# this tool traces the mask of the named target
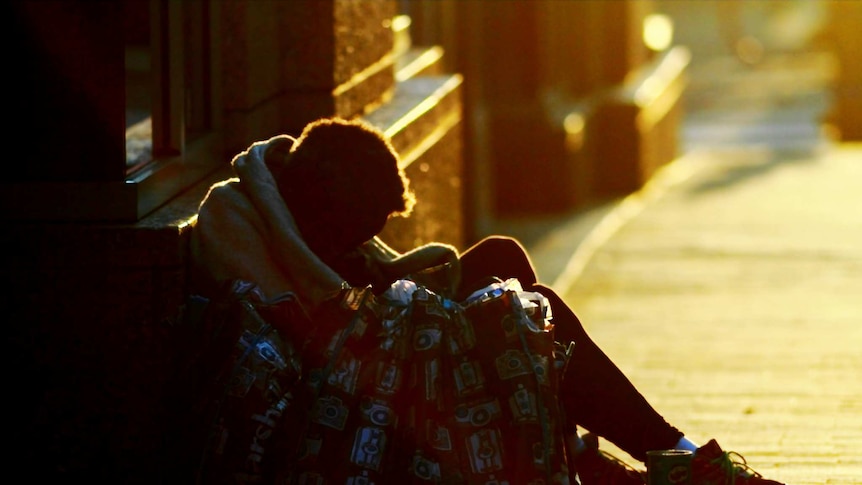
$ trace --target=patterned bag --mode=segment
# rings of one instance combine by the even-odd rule
[[[297,330],[312,328],[293,293],[287,293],[273,300],[264,299],[256,286],[245,281],[235,281],[220,297],[208,303],[205,329],[209,342],[202,346],[207,351],[197,359],[197,368],[209,368],[210,374],[201,378],[208,384],[202,389],[196,412],[206,426],[204,448],[197,471],[197,482],[210,484],[233,483],[268,483],[264,478],[273,476],[271,439],[286,408],[284,396],[300,379],[301,364],[292,343],[303,340]]]
[[[382,484],[386,483],[545,484],[569,482],[557,394],[560,377],[569,352],[554,341],[549,305],[542,295],[522,291],[516,279],[498,283],[478,291],[462,303],[453,302],[409,280],[399,280],[382,295],[374,295],[368,287],[345,290],[306,321],[282,304],[245,301],[250,316],[221,380],[227,390],[216,420],[216,430],[201,477],[204,483]]]

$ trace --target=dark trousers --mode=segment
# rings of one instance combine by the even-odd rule
[[[621,371],[590,338],[576,315],[551,288],[538,282],[536,272],[524,247],[516,239],[500,236],[491,236],[480,241],[462,253],[462,284],[467,286],[466,291],[477,289],[476,285],[492,276],[504,279],[517,278],[525,291],[535,291],[544,295],[550,301],[556,341],[575,342],[574,352],[563,380],[561,397],[568,420],[610,441],[637,459],[644,461],[648,450],[672,448],[683,434],[671,425],[654,409]]]

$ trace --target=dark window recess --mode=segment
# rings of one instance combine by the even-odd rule
[[[4,172],[0,202],[5,218],[27,220],[136,222],[214,170],[223,157],[215,132],[218,126],[213,105],[213,51],[211,29],[215,28],[210,1],[180,2],[164,0],[10,0],[0,6],[3,38],[11,48],[10,63],[13,73],[8,90],[10,130],[9,169]]]

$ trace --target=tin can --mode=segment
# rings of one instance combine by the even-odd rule
[[[685,450],[653,450],[647,452],[647,485],[691,485],[691,461],[693,457],[693,452]]]

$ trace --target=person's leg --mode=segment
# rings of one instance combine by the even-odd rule
[[[523,286],[531,285],[537,283],[537,277],[535,269],[524,247],[514,238],[503,236],[490,236],[481,240],[460,254],[461,268],[461,293],[470,292],[480,288],[481,283],[492,277],[496,277],[505,280],[511,278],[517,278]]]
[[[614,443],[637,459],[644,460],[646,450],[672,448],[682,436],[681,432],[666,422],[654,409],[620,370],[589,337],[576,315],[551,288],[538,283],[535,270],[525,248],[514,238],[493,236],[482,240],[463,252],[461,259],[462,282],[468,286],[492,275],[502,279],[517,278],[526,291],[537,291],[546,296],[551,306],[556,339],[562,342],[575,341],[574,352],[565,377],[562,392],[568,419]]]
[[[561,392],[567,419],[592,432],[612,442],[638,460],[644,461],[648,450],[673,448],[684,434],[668,423],[649,403],[631,382],[589,336],[575,314],[552,289],[544,285],[537,284],[528,289],[543,294],[550,302],[556,340],[563,342],[572,341],[576,344],[562,384]]]

